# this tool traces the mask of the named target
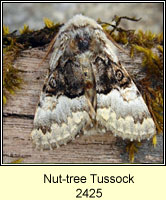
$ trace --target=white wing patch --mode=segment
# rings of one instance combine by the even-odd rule
[[[53,52],[50,61],[49,73],[44,85],[36,111],[34,121],[34,127],[31,133],[32,141],[38,149],[53,149],[72,140],[81,132],[88,135],[99,133],[103,134],[108,131],[124,139],[137,140],[150,139],[155,133],[156,128],[148,109],[141,95],[125,69],[121,65],[116,55],[116,51],[112,42],[108,39],[103,31],[101,26],[92,19],[80,15],[76,15],[63,26],[56,37],[56,40],[53,47]]]
[[[100,124],[106,128],[106,131],[112,131],[116,137],[116,135],[121,137],[124,139],[137,140],[139,141],[145,139],[149,139],[154,135],[155,131],[155,126],[147,107],[141,95],[138,98],[135,94],[137,90],[134,84],[133,82],[133,86],[134,90],[127,89],[121,93],[120,92],[116,90],[112,90],[108,95],[101,94],[97,95],[98,108],[97,111],[97,118]]]
[[[82,129],[85,125],[89,119],[89,115],[88,114],[85,110],[86,110],[86,100],[84,96],[79,98],[74,98],[76,99],[72,100],[64,96],[61,96],[58,100],[54,97],[55,98],[49,97],[45,97],[43,102],[43,106],[37,108],[34,121],[34,125],[35,129],[32,131],[31,136],[38,149],[42,148],[43,149],[48,149],[57,147],[60,145],[65,144],[75,138],[77,134],[79,134]],[[44,134],[43,131],[43,126],[45,129]]]

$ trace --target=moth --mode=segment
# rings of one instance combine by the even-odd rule
[[[140,141],[146,139],[150,139],[155,133],[156,127],[148,109],[141,95],[136,86],[116,55],[113,42],[107,38],[101,26],[94,20],[82,15],[76,15],[65,24],[60,30],[56,37],[53,47],[53,52],[49,64],[49,72],[44,84],[35,114],[34,123],[34,127],[31,133],[32,140],[38,149],[51,149],[67,143],[72,140],[81,133],[88,135],[97,134],[95,133],[103,134],[109,132],[124,139],[135,140]]]

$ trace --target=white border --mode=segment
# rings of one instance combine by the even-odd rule
[[[3,50],[2,43],[3,23],[3,3],[78,3],[76,2],[83,3],[164,3],[163,18],[163,25],[164,45],[164,88],[164,121],[165,122],[165,1],[41,1],[43,2],[37,1],[1,1],[1,66],[2,66],[3,60]],[[3,159],[3,151],[2,153],[3,147],[2,149],[3,142],[2,144],[3,136],[3,124],[2,120],[3,106],[3,96],[2,92],[3,90],[3,86],[2,67],[1,68],[1,165],[4,166],[161,166],[165,165],[165,129],[164,123],[163,124],[164,127],[163,127],[164,149],[163,154],[164,158],[163,161],[164,163],[162,164],[132,164],[128,163],[124,164],[83,164],[66,164],[68,163],[60,164],[23,164],[25,163],[19,164],[4,164],[2,163]]]

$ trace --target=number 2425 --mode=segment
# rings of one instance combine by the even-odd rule
[[[90,188],[92,189],[87,189],[83,190],[79,188],[75,190],[77,191],[75,192],[79,192],[78,193],[76,196],[76,198],[84,198],[82,197],[91,198],[101,198],[102,196],[102,189],[100,188],[96,189]]]

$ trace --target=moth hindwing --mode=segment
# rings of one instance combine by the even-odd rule
[[[34,128],[32,131],[31,136],[37,148],[47,149],[51,149],[60,145],[65,144],[73,139],[81,132],[85,134],[101,133],[102,134],[108,131],[124,139],[137,140],[149,139],[155,134],[155,126],[147,107],[140,93],[124,68],[119,61],[115,53],[113,44],[106,36],[101,26],[92,19],[81,15],[76,15],[63,26],[59,32],[53,47],[53,52],[50,61],[50,69],[41,93],[40,100],[35,114],[34,123]]]

